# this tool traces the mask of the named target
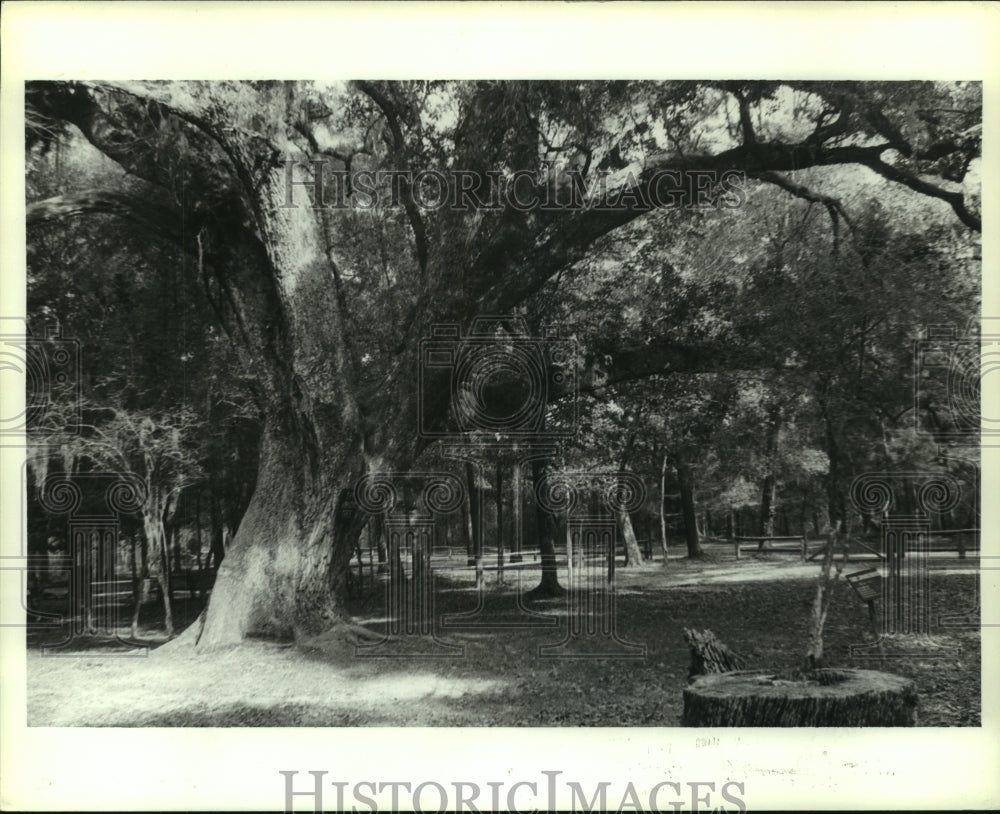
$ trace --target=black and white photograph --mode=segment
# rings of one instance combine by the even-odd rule
[[[984,44],[998,33],[995,5],[873,4],[921,25],[864,69],[790,45],[775,69],[764,15],[746,12],[761,41],[718,64],[646,54],[643,71],[595,52],[558,55],[554,3],[494,11],[431,3],[420,18],[396,4],[294,4],[303,41],[279,40],[295,16],[270,4],[184,4],[120,4],[82,4],[82,33],[117,23],[152,40],[121,39],[121,57],[18,53],[4,66],[2,371],[3,619],[4,720],[5,806],[40,808],[260,807],[270,810],[650,811],[995,806],[997,581],[995,396],[1000,324],[996,292],[995,79]],[[28,42],[73,26],[32,3],[23,17],[3,11]],[[808,4],[819,17],[844,10],[831,36],[879,39],[839,4]],[[731,25],[709,4],[694,4],[711,47],[725,50]],[[58,801],[40,764],[51,759],[84,777]],[[671,26],[656,4],[620,4],[632,26]],[[528,63],[490,61],[509,30],[522,31]],[[580,4],[595,14],[579,43],[599,43],[611,4]],[[475,63],[433,53],[470,36]],[[306,43],[327,43],[331,63],[302,61]],[[106,766],[86,767],[78,750],[91,737]],[[156,795],[136,804],[142,773],[156,774]],[[981,33],[967,48],[944,39],[950,28]],[[261,55],[262,20],[274,19],[274,50]],[[939,29],[943,54],[913,55]],[[690,4],[662,4],[691,28]],[[194,45],[225,38],[214,61]],[[934,793],[913,789],[938,764]],[[32,761],[9,755],[23,743],[37,750]]]

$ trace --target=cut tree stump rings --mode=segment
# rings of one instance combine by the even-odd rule
[[[780,674],[744,671],[704,675],[694,680],[684,691],[683,726],[706,727],[893,726],[916,726],[917,693],[912,679],[870,670],[821,668],[796,676],[784,677]]]

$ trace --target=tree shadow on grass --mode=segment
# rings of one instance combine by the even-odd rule
[[[131,702],[119,701],[115,693],[137,687],[117,666],[67,675],[63,665],[28,662],[29,697],[36,665],[44,681],[37,696],[38,718],[59,719],[67,705],[89,693],[108,696],[71,725],[144,726],[678,726],[689,659],[682,628],[708,628],[748,659],[749,667],[776,670],[801,666],[815,581],[804,579],[762,583],[729,583],[704,591],[695,586],[657,590],[638,588],[618,597],[616,627],[625,640],[648,646],[645,660],[538,658],[538,644],[558,642],[565,626],[534,630],[458,629],[442,631],[442,638],[465,645],[464,659],[330,658],[296,648],[257,644],[218,657],[208,653],[177,660],[165,652],[162,666],[152,663],[142,668],[142,689]],[[962,657],[946,661],[910,657],[885,665],[851,661],[850,647],[871,639],[866,607],[841,583],[832,604],[826,630],[826,651],[830,665],[881,669],[915,678],[921,700],[920,724],[940,726],[977,726],[980,719],[980,646],[978,629],[938,631],[962,647]],[[937,611],[962,611],[976,602],[976,574],[931,577],[931,606]],[[435,614],[468,611],[475,603],[466,591],[450,592],[443,583],[436,599]],[[489,609],[500,614],[515,606],[513,592],[494,591]],[[565,603],[544,603],[558,616]],[[261,694],[271,687],[276,695],[269,704]],[[103,662],[99,653],[80,654]]]

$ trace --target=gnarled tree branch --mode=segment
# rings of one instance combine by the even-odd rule
[[[401,179],[400,187],[402,194],[402,202],[414,236],[417,260],[422,279],[426,279],[429,250],[426,228],[414,198],[410,181],[404,174]],[[405,148],[405,143],[399,120],[399,115],[393,102],[372,82],[360,80],[354,83],[358,89],[366,95],[377,105],[384,115],[392,136],[394,150],[397,156],[397,160],[401,161]]]

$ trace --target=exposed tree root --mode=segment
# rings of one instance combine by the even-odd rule
[[[543,583],[535,588],[527,592],[523,595],[523,599],[529,602],[541,600],[562,598],[567,595],[567,589],[558,583]]]
[[[298,638],[295,643],[299,649],[307,652],[320,653],[331,656],[340,657],[346,656],[354,657],[356,646],[375,643],[382,640],[382,635],[363,626],[347,620],[338,622],[322,632],[314,635]]]
[[[207,608],[202,611],[194,622],[173,638],[153,651],[158,655],[167,655],[182,652],[192,652],[198,644],[204,625],[207,612]]]

